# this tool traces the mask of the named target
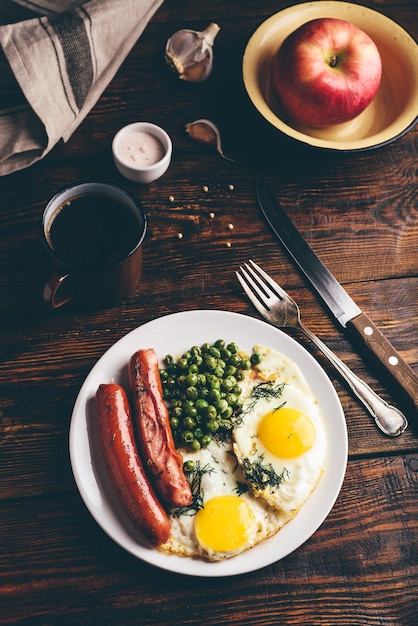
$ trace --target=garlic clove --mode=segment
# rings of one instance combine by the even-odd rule
[[[179,30],[170,37],[166,44],[165,57],[167,63],[172,70],[177,74],[180,79],[192,82],[200,82],[206,79],[210,74],[212,70],[213,60],[213,45],[220,28],[217,24],[212,23],[202,32],[186,29]]]
[[[217,126],[209,120],[205,119],[200,119],[187,124],[186,125],[185,129],[188,135],[194,140],[201,143],[215,146],[219,154],[225,159],[230,161],[234,160],[224,155],[222,148],[220,132]]]

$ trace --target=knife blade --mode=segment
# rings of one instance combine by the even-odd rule
[[[264,181],[259,177],[256,183],[256,195],[259,206],[265,218],[275,234],[335,318],[357,341],[361,341],[368,349],[370,353],[383,368],[390,381],[394,382],[412,403],[416,413],[418,409],[418,376],[406,362],[368,316],[362,311],[316,254],[294,225]]]

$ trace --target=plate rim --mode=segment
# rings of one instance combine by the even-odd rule
[[[69,431],[69,448],[71,467],[77,488],[84,503],[95,521],[109,537],[129,553],[143,561],[164,570],[191,576],[208,577],[221,577],[238,575],[255,571],[281,560],[304,544],[318,529],[329,515],[339,495],[345,476],[348,458],[348,433],[342,406],[335,388],[325,371],[314,357],[298,342],[293,337],[257,318],[244,314],[216,309],[196,309],[167,314],[151,320],[133,329],[121,337],[107,349],[91,368],[82,384],[74,404]],[[178,320],[193,318],[213,324],[215,317],[219,321],[228,319],[236,321],[241,320],[255,329],[256,327],[284,342],[286,349],[290,346],[307,359],[302,368],[314,364],[315,373],[327,387],[326,392],[335,404],[340,434],[338,458],[338,473],[332,477],[334,484],[333,494],[322,511],[317,517],[315,524],[298,544],[277,557],[269,552],[267,558],[261,558],[261,564],[251,558],[262,544],[273,543],[284,529],[282,529],[273,537],[244,553],[221,562],[211,563],[196,559],[165,554],[149,546],[139,544],[136,538],[126,537],[133,530],[124,526],[127,520],[119,520],[125,534],[123,540],[114,529],[112,520],[101,519],[86,487],[86,483],[93,476],[83,477],[77,451],[79,444],[76,440],[81,426],[88,430],[86,402],[91,391],[91,383],[101,370],[103,364],[119,350],[124,351],[124,344],[129,344],[131,339],[148,332],[154,327]],[[92,475],[100,470],[95,466],[91,456],[87,461]],[[291,526],[297,517],[301,525],[300,513],[285,526]],[[102,497],[99,486],[96,481],[97,492]],[[316,489],[307,502],[315,498]],[[258,343],[256,337],[249,343],[254,344]],[[326,469],[320,483],[325,479]],[[109,507],[114,515],[116,510]],[[140,346],[132,348],[132,353]],[[89,439],[86,445],[89,449],[90,443]],[[121,506],[116,502],[116,509]],[[189,348],[188,343],[183,349]],[[222,335],[221,328],[218,334]],[[205,339],[202,335],[202,344]]]

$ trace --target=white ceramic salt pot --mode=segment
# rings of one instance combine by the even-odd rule
[[[125,178],[138,183],[149,183],[161,177],[167,170],[171,161],[172,151],[172,142],[165,130],[155,124],[147,122],[135,122],[121,128],[114,137],[112,143],[112,151],[115,164],[118,170]]]

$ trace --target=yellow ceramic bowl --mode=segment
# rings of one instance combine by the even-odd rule
[[[339,151],[351,151],[372,149],[393,142],[413,127],[418,122],[418,44],[403,28],[384,15],[369,8],[345,2],[320,0],[292,6],[272,16],[260,25],[247,44],[243,60],[243,79],[248,96],[259,113],[276,129],[296,140],[315,147]],[[270,85],[270,68],[274,52],[280,43],[292,32],[310,19],[332,17],[346,20],[356,25],[368,34],[378,46],[382,61],[382,78],[380,87],[372,103],[356,118],[348,123],[324,128],[308,128],[289,123],[284,117],[272,93]]]

